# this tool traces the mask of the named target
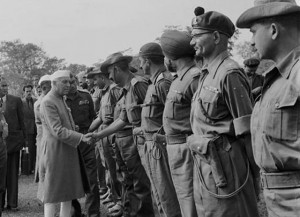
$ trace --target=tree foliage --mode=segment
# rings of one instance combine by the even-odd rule
[[[254,48],[249,41],[245,41],[236,45],[237,54],[241,56],[243,59],[247,59],[253,57],[257,55],[256,52],[255,46]]]

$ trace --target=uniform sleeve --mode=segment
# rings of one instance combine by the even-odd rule
[[[136,97],[137,101],[137,104],[142,104],[144,101],[148,87],[148,84],[144,82],[140,82],[136,83],[133,87],[133,93],[137,98]]]
[[[223,96],[230,112],[233,118],[233,123],[235,130],[236,136],[251,132],[250,131],[250,119],[252,111],[252,105],[249,84],[245,78],[238,72],[232,72],[227,75],[224,81],[223,90]]]
[[[89,102],[89,115],[90,123],[92,123],[92,122],[95,118],[96,117],[96,113],[94,108],[94,104],[91,96],[89,95],[91,94],[87,94],[87,98]]]
[[[60,117],[58,113],[58,109],[55,104],[48,101],[43,101],[41,104],[41,112],[43,116],[45,122],[48,127],[47,127],[50,132],[54,137],[62,142],[74,147],[74,148],[78,146],[82,138],[82,134],[72,130],[68,129],[67,128],[62,126],[61,118]]]
[[[166,99],[171,83],[170,81],[166,80],[163,81],[158,83],[158,89],[157,87],[158,96],[160,100],[164,105],[166,100]]]

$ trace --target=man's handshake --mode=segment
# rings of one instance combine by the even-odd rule
[[[94,137],[93,138],[93,133],[86,133],[88,134],[84,134],[82,138],[82,142],[86,143],[90,145],[95,143],[96,141]]]

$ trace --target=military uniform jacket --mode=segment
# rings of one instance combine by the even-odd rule
[[[177,72],[178,77],[173,81],[170,87],[165,104],[163,116],[163,125],[165,133],[169,135],[188,134],[186,135],[192,134],[192,131],[189,119],[190,119],[191,102],[193,96],[196,91],[198,86],[198,82],[200,74],[200,69],[193,64],[187,66],[182,70]]]
[[[101,120],[102,120],[102,124],[107,126],[107,125],[111,124],[114,120],[114,110],[117,103],[120,98],[121,94],[121,88],[119,87],[114,83],[112,83],[104,88],[102,92],[103,92],[103,95],[101,99],[101,107],[100,107],[98,115]]]
[[[197,179],[201,180],[195,197],[200,197],[203,203],[196,205],[202,207],[197,209],[199,216],[205,216],[209,217],[220,216],[228,217],[237,216],[243,216],[247,217],[258,216],[255,192],[247,156],[245,149],[245,145],[250,145],[250,136],[247,143],[245,138],[238,138],[250,132],[250,116],[252,111],[251,90],[245,74],[236,62],[229,58],[229,54],[226,51],[219,54],[210,64],[203,67],[198,89],[193,98],[191,114],[191,122],[193,133],[200,136],[198,140],[198,151],[202,153],[195,156],[194,160],[199,162],[194,164],[196,168],[195,171]],[[209,143],[205,143],[201,136],[207,136],[212,135],[219,139],[214,142],[217,154],[220,161],[220,168],[226,177],[227,185],[222,187],[217,187],[218,177],[214,176],[213,171],[213,165],[210,164],[209,157],[209,153],[207,153]],[[237,191],[243,185],[242,191],[235,195],[227,198],[220,199],[208,193],[207,189],[214,194],[223,195],[229,195]],[[202,174],[202,180],[197,177],[198,173]]]
[[[144,103],[142,110],[142,116],[141,114],[142,121],[141,125],[144,131],[148,133],[153,133],[157,132],[161,129],[162,125],[162,119],[164,107],[167,95],[171,84],[173,79],[173,77],[170,72],[165,71],[165,67],[161,70],[159,70],[152,75],[149,82],[150,84],[147,91]]]
[[[261,97],[255,104],[251,121],[251,129],[254,155],[256,163],[263,171],[268,173],[273,172],[282,172],[287,171],[300,170],[300,84],[300,47],[297,47],[291,52],[278,64],[270,69],[266,75]]]
[[[141,103],[142,105],[145,98],[148,87],[148,81],[146,78],[138,76],[133,75],[133,76],[130,82],[123,88],[124,94],[124,102],[121,113],[120,114],[120,119],[134,126],[139,127],[141,123]]]
[[[79,153],[77,147],[82,139],[82,134],[75,131],[75,125],[72,118],[70,109],[67,106],[62,97],[57,95],[53,90],[51,90],[42,100],[40,109],[43,131],[41,157],[39,168],[40,181],[43,185],[42,190],[44,191],[38,194],[39,198],[45,203],[54,203],[58,202],[69,201],[76,198],[80,198],[84,196],[84,175],[81,171]]]
[[[85,131],[87,130],[94,119],[96,115],[92,98],[88,92],[77,90],[76,94],[73,96],[68,96],[66,100],[67,106],[71,109],[71,113],[74,120],[75,124],[79,126],[79,131]]]

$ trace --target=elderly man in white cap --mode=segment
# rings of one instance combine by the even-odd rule
[[[237,27],[242,28],[249,28],[253,35],[252,40],[252,44],[257,50],[261,59],[270,59],[277,63],[266,72],[265,81],[263,85],[260,98],[256,102],[253,112],[251,122],[252,143],[255,160],[261,171],[261,180],[265,199],[269,216],[291,216],[296,217],[300,216],[300,114],[300,23],[300,8],[294,0],[256,0],[253,7],[244,12],[237,20]]]
[[[67,106],[64,97],[68,92],[70,87],[70,71],[60,70],[51,75],[51,81],[52,87],[50,91],[42,100],[40,107],[40,111],[43,130],[43,135],[41,145],[40,156],[39,181],[43,188],[39,188],[38,196],[44,203],[44,207],[45,217],[54,217],[55,213],[55,203],[60,202],[61,206],[60,213],[61,217],[71,217],[71,200],[81,198],[89,189],[88,182],[77,146],[82,142],[91,143],[91,138],[89,134],[84,135],[75,131],[75,125],[71,115],[70,109]]]
[[[45,95],[49,92],[51,88],[51,84],[50,75],[45,75],[41,77],[38,83],[38,86],[42,89],[42,93],[38,99],[34,104],[34,106],[35,122],[37,131],[36,140],[37,151],[36,158],[35,180],[35,182],[38,182],[39,181],[38,174],[39,157],[40,153],[40,148],[42,136],[42,124],[40,116],[40,107],[41,101]]]

